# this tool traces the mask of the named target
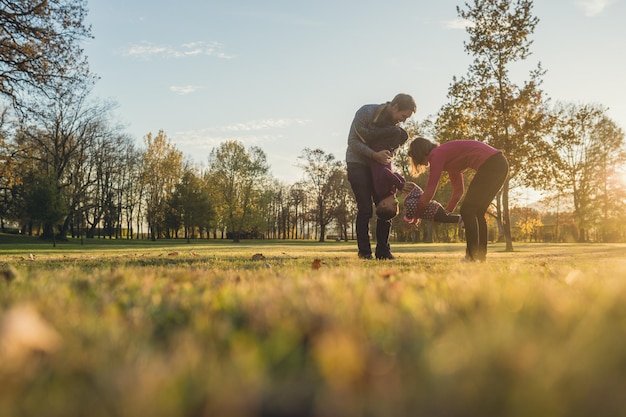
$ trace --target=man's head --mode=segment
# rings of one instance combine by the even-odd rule
[[[389,110],[391,118],[395,124],[397,124],[406,121],[412,114],[416,112],[417,108],[416,103],[412,96],[405,94],[401,93],[396,95],[390,103]]]
[[[376,213],[377,217],[383,220],[389,220],[395,217],[399,212],[399,206],[397,201],[394,195],[390,195],[379,202],[376,208]]]

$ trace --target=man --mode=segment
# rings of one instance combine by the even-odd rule
[[[373,213],[372,203],[378,204],[379,199],[374,190],[374,185],[370,165],[372,163],[389,164],[393,157],[395,150],[407,140],[408,134],[397,125],[403,122],[416,112],[416,103],[410,95],[404,94],[397,94],[392,101],[381,104],[364,105],[356,113],[349,132],[346,158],[348,179],[354,193],[357,204],[356,230],[357,234],[358,256],[362,259],[372,259],[372,252],[369,237],[369,222]],[[385,260],[394,260],[390,250],[389,237],[391,221],[378,218],[376,225],[376,246],[375,253],[376,259]],[[367,144],[369,143],[385,141],[389,137],[389,148],[374,152]],[[390,139],[397,138],[400,133],[404,139],[399,143]]]

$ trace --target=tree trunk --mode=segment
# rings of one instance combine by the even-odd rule
[[[513,248],[511,232],[510,218],[509,207],[509,177],[505,181],[502,191],[502,203],[503,217],[502,221],[503,225],[504,236],[506,244],[505,252],[512,252]]]

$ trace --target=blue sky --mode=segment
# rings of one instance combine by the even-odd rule
[[[356,110],[363,104],[385,102],[401,91],[413,95],[418,103],[417,120],[433,115],[444,103],[453,76],[465,76],[471,59],[462,48],[468,37],[458,19],[456,8],[463,1],[401,0],[390,2],[368,0],[266,1],[238,0],[89,0],[88,20],[95,37],[84,46],[93,71],[101,77],[93,93],[99,98],[117,101],[116,117],[126,125],[126,131],[140,144],[147,133],[162,130],[189,159],[205,165],[210,151],[224,140],[239,140],[246,146],[259,146],[266,152],[273,176],[290,184],[302,178],[296,160],[304,148],[320,148],[343,161],[349,126]],[[533,69],[539,61],[547,71],[542,88],[553,101],[601,104],[609,108],[609,114],[622,128],[626,128],[626,58],[624,54],[626,0],[534,0],[534,15],[541,19],[533,37],[532,54],[525,65]],[[522,67],[517,83],[527,79],[527,69]]]

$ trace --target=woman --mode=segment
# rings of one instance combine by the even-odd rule
[[[508,174],[508,163],[501,151],[481,142],[470,140],[457,140],[438,145],[425,138],[419,137],[411,142],[408,153],[411,160],[411,166],[414,175],[418,175],[430,164],[430,172],[426,187],[419,201],[414,219],[419,219],[436,192],[441,175],[444,171],[448,173],[452,189],[452,194],[445,209],[449,212],[453,212],[464,193],[463,173],[469,168],[477,171],[468,189],[460,209],[460,213],[465,227],[467,245],[466,250],[466,260],[472,262],[478,261],[482,262],[486,261],[487,245],[487,227],[485,215],[490,204],[502,186]]]

